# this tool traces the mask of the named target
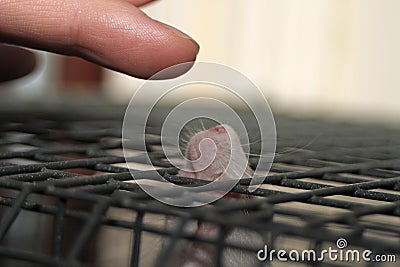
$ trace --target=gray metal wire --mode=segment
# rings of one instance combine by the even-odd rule
[[[218,225],[223,229],[241,228],[253,230],[263,236],[270,247],[279,247],[277,240],[283,237],[308,241],[308,248],[319,250],[323,244],[334,244],[338,238],[346,238],[350,245],[362,249],[369,249],[377,253],[400,254],[400,226],[400,203],[400,131],[377,126],[363,126],[312,120],[300,120],[277,117],[278,143],[277,155],[269,175],[265,177],[264,183],[275,187],[258,189],[254,192],[248,192],[249,180],[244,179],[232,190],[237,193],[256,196],[253,200],[244,201],[223,199],[206,207],[189,209],[181,209],[170,207],[155,200],[143,192],[138,185],[126,182],[133,179],[128,169],[114,164],[126,162],[123,157],[114,155],[109,151],[121,149],[121,122],[123,110],[119,108],[112,108],[105,111],[69,110],[55,110],[39,112],[16,111],[0,113],[0,266],[7,266],[52,266],[93,266],[93,257],[85,258],[84,251],[90,250],[90,242],[96,242],[97,230],[106,225],[129,230],[133,233],[131,252],[127,257],[131,266],[139,266],[141,262],[142,234],[149,233],[170,238],[159,256],[166,259],[180,239],[213,244],[217,247],[215,263],[220,267],[223,250],[230,247],[256,253],[257,248],[225,242],[223,234],[215,240],[197,236],[183,231],[183,227],[173,232],[163,227],[146,224],[144,217],[151,214],[173,217],[183,225],[189,221],[204,221]],[[29,211],[35,214],[46,214],[54,218],[49,231],[52,235],[47,251],[39,252],[33,248],[8,246],[10,229],[16,224],[22,211]],[[197,185],[206,182],[176,175],[177,169],[170,166],[159,152],[149,152],[154,164],[163,167],[159,171],[167,180],[184,185]],[[109,218],[106,214],[109,209],[116,207],[136,212],[136,216],[132,220]],[[136,171],[134,175],[141,179],[151,179],[152,171]],[[374,215],[382,215],[395,225],[367,219]],[[310,210],[291,208],[287,203],[303,203],[309,206]],[[326,215],[321,207],[337,209],[344,212]],[[71,232],[66,231],[71,219],[79,226]],[[140,163],[147,163],[139,157],[130,159]],[[243,210],[251,211],[245,219],[241,215]],[[86,209],[70,202],[86,203]],[[255,156],[250,162],[254,166],[258,160]],[[280,216],[296,220],[277,220]],[[46,242],[37,238],[36,244]],[[149,143],[150,149],[158,143]],[[158,262],[161,267],[167,260]],[[53,201],[41,201],[47,197]],[[335,267],[335,263],[325,263]]]

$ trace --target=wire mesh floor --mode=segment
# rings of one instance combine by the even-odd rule
[[[188,209],[171,207],[157,201],[147,195],[133,182],[127,167],[134,169],[135,177],[142,180],[151,179],[154,171],[147,171],[145,157],[138,153],[127,166],[121,150],[121,127],[123,110],[118,108],[82,110],[72,107],[68,109],[52,109],[39,112],[23,111],[2,111],[0,117],[0,266],[166,266],[179,240],[210,244],[215,247],[215,266],[224,266],[222,256],[225,250],[242,250],[255,258],[264,243],[270,249],[290,251],[304,249],[320,252],[330,247],[339,249],[338,239],[346,243],[340,248],[360,251],[371,250],[374,261],[343,261],[328,259],[319,262],[308,259],[290,259],[286,262],[279,261],[276,254],[258,266],[340,266],[344,265],[381,266],[393,266],[400,261],[400,131],[387,128],[308,120],[299,120],[280,117],[276,119],[278,136],[277,155],[263,187],[250,194],[247,189],[248,180],[244,180],[232,190],[237,193],[255,195],[254,199],[245,201],[222,199],[208,206]],[[150,153],[154,162],[160,167],[159,172],[168,180],[181,184],[194,184],[192,179],[176,176],[177,170],[168,164],[156,148]],[[220,227],[220,234],[214,238],[198,237],[183,226],[189,222],[204,221]],[[224,238],[228,231],[235,228],[256,233],[262,238],[263,244],[234,242]],[[171,230],[165,227],[166,216],[175,220],[181,226]],[[149,144],[149,149],[160,144],[156,137]],[[385,263],[376,261],[375,255],[382,256]],[[251,211],[243,217],[243,209]],[[257,158],[252,158],[250,163],[255,164]]]

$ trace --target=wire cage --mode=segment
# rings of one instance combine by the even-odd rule
[[[179,208],[166,205],[149,196],[134,182],[128,168],[134,169],[135,179],[151,180],[155,172],[146,170],[147,161],[140,153],[130,159],[135,166],[126,165],[121,148],[121,126],[124,109],[115,107],[78,108],[73,106],[32,111],[28,109],[3,110],[0,114],[0,266],[174,266],[174,258],[184,258],[178,247],[190,244],[205,244],[212,249],[212,265],[217,266],[235,266],[234,262],[227,264],[225,259],[243,252],[248,266],[393,266],[400,261],[400,131],[379,126],[365,126],[281,117],[276,118],[278,142],[276,156],[270,172],[265,178],[263,186],[252,193],[248,191],[248,180],[241,181],[231,191],[244,195],[253,195],[251,200],[223,199],[209,205],[197,208]],[[152,163],[160,167],[157,171],[168,180],[182,185],[192,185],[196,183],[193,179],[177,176],[177,169],[171,166],[157,149],[160,139],[153,133],[148,144]],[[189,227],[198,222],[205,222],[219,227],[218,235],[210,237],[196,235]],[[318,257],[331,249],[337,250],[332,257]],[[167,219],[173,219],[175,227],[165,227]],[[228,238],[236,230],[240,239]],[[257,158],[252,156],[249,164],[256,165]],[[362,258],[344,258],[348,253]],[[307,251],[307,257],[300,257],[303,251]]]

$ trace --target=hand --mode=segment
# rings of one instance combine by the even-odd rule
[[[152,0],[2,0],[0,4],[0,41],[58,53],[68,55],[78,56],[111,69],[119,71],[140,78],[147,78],[166,67],[176,64],[195,60],[199,47],[195,41],[176,29],[150,18],[137,7],[147,3]]]

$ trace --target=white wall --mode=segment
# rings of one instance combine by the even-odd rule
[[[320,114],[333,117],[396,121],[399,116],[400,82],[400,15],[400,1],[391,0],[240,0],[161,0],[145,8],[148,15],[173,25],[191,35],[200,43],[201,49],[198,59],[226,64],[236,68],[248,76],[263,89],[274,108],[294,113]],[[109,71],[105,85],[107,94],[124,103],[141,81]]]

